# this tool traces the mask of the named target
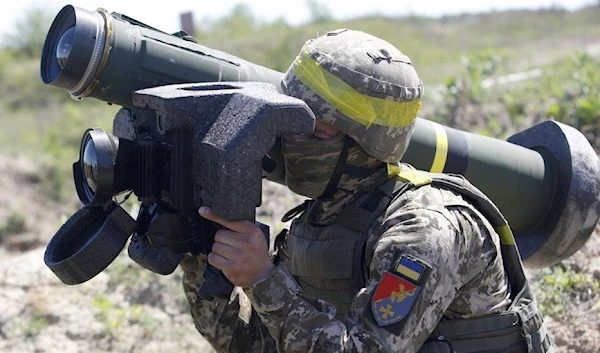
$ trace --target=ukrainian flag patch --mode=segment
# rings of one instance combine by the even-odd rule
[[[415,282],[419,282],[426,269],[426,265],[423,264],[405,256],[402,256],[397,265],[395,271],[396,272],[404,277],[411,280]]]

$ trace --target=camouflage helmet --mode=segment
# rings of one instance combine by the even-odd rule
[[[388,42],[364,32],[346,29],[339,29],[306,42],[301,51],[284,75],[282,82],[283,91],[288,95],[304,100],[314,112],[316,116],[356,140],[368,154],[384,162],[391,163],[398,162],[406,150],[421,103],[420,99],[423,93],[423,86],[409,58]]]

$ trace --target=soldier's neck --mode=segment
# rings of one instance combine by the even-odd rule
[[[387,172],[385,168],[382,168],[367,178],[358,179],[345,175],[341,178],[336,191],[329,200],[319,201],[314,205],[310,218],[310,222],[319,225],[327,225],[332,223],[339,215],[343,209],[353,201],[356,194],[361,190],[376,189],[387,180]]]

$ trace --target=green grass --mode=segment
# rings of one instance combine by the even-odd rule
[[[28,320],[23,325],[22,332],[26,338],[33,338],[40,334],[40,332],[47,328],[51,324],[47,314],[41,310],[37,309],[33,309]]]
[[[579,272],[572,267],[565,264],[560,264],[542,270],[540,278],[534,282],[534,289],[540,309],[545,315],[549,315],[561,320],[567,322],[580,312],[595,312],[600,314],[600,279],[594,277],[592,274]]]
[[[19,234],[23,232],[27,229],[27,217],[22,213],[13,209],[6,218],[4,223],[0,223],[0,243],[8,236]]]

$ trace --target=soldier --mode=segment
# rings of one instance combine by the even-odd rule
[[[219,217],[206,207],[199,209],[200,215],[227,228],[217,232],[212,252],[207,256],[186,256],[182,263],[185,291],[197,329],[217,350],[232,352],[342,352],[550,352],[552,348],[534,297],[529,288],[510,229],[494,205],[462,177],[421,172],[399,162],[407,147],[421,103],[423,86],[409,58],[387,42],[363,32],[341,29],[308,41],[283,77],[282,84],[285,93],[305,101],[317,116],[315,132],[311,135],[284,136],[282,142],[286,171],[286,184],[294,192],[310,199],[286,214],[285,220],[293,220],[289,233],[284,232],[276,238],[276,254],[269,254],[268,245],[260,229],[251,222],[230,222]],[[222,271],[236,287],[230,300],[218,299],[207,301],[197,295],[206,261]]]

